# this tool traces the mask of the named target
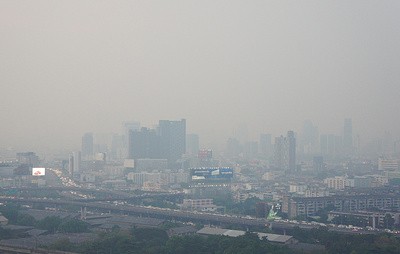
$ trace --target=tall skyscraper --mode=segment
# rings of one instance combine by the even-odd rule
[[[259,143],[261,156],[262,155],[266,157],[270,157],[272,154],[272,139],[271,134],[261,134],[260,137],[260,141]]]
[[[318,129],[310,120],[306,120],[304,123],[301,138],[299,142],[299,150],[301,154],[308,155],[315,154],[319,152],[318,145]]]
[[[346,156],[349,155],[353,154],[354,150],[353,143],[353,136],[352,123],[352,119],[348,118],[344,120],[343,137],[343,146],[344,152]]]
[[[258,154],[258,146],[259,146],[258,142],[254,141],[247,141],[249,142],[245,142],[243,146],[243,152],[245,157],[249,159],[255,158]]]
[[[17,161],[22,164],[27,164],[31,166],[38,166],[39,164],[39,157],[35,154],[37,153],[31,152],[19,152],[21,153],[17,153],[16,156]]]
[[[320,137],[320,153],[323,155],[327,155],[328,153],[328,135],[324,134],[323,133]]]
[[[234,129],[234,138],[238,140],[241,144],[243,144],[248,141],[248,128],[246,124],[247,123],[241,123],[235,128]]]
[[[124,153],[123,148],[124,150],[124,135],[117,134],[113,134],[111,142],[110,159],[115,160],[121,160],[126,158],[125,156],[124,158]]]
[[[296,140],[295,135],[293,131],[288,131],[287,135],[288,151],[289,167],[289,171],[291,172],[295,172],[296,170]]]
[[[144,159],[146,158],[151,159],[159,159],[163,157],[161,157],[160,142],[160,137],[157,135],[156,130],[143,127],[140,131],[136,130],[130,131],[129,136],[129,159]]]
[[[69,174],[72,176],[74,172],[74,158],[72,154],[69,156]]]
[[[295,135],[293,131],[288,131],[287,135],[286,137],[282,136],[275,138],[274,154],[274,158],[275,166],[280,169],[284,170],[287,173],[292,173],[296,171],[296,140]]]
[[[192,155],[197,155],[199,151],[199,136],[196,134],[187,134],[186,139],[186,150],[187,154]]]
[[[313,170],[316,171],[322,171],[324,168],[323,156],[314,156],[313,161]]]
[[[183,119],[179,121],[159,120],[159,130],[160,140],[161,154],[162,158],[168,159],[169,165],[176,165],[177,160],[181,159],[183,154],[185,154],[186,150],[186,121],[187,120]]]
[[[132,130],[129,132],[128,151],[128,158],[133,159],[142,159],[146,158],[153,159],[167,159],[170,167],[177,167],[181,165],[178,161],[185,154],[186,148],[186,122],[184,118],[180,121],[159,120],[159,125],[157,130],[147,128],[143,128],[140,130]]]
[[[280,137],[276,137],[275,139],[274,148],[274,165],[279,169],[287,171],[289,167],[288,164],[289,163],[288,154],[287,141],[285,137],[281,135]]]
[[[83,160],[92,160],[93,158],[93,145],[94,147],[93,138],[93,134],[91,133],[85,133],[82,138],[82,144],[81,148],[82,152],[82,156]]]
[[[74,175],[75,174],[80,173],[81,169],[81,152],[79,151],[75,151],[77,152],[73,152],[73,170],[72,170]]]
[[[324,134],[320,136],[320,153],[324,156],[331,159],[340,155],[341,155],[343,149],[342,148],[342,137],[340,136],[335,135],[331,134]]]
[[[129,136],[131,131],[139,131],[141,126],[140,122],[135,121],[132,121],[128,122],[124,122],[123,125],[123,142],[122,155],[124,158],[128,158],[129,156],[129,146],[130,138]]]
[[[242,146],[239,141],[235,138],[230,138],[227,140],[226,147],[226,156],[230,157],[232,157],[230,158],[239,156],[242,152]]]

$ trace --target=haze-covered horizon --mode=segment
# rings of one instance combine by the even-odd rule
[[[238,127],[245,125],[250,140],[257,140],[260,133],[270,133],[274,136],[285,134],[287,130],[301,131],[304,120],[309,119],[318,127],[320,133],[341,134],[344,118],[353,118],[353,134],[359,134],[364,143],[389,131],[395,139],[400,137],[400,123],[397,112],[400,107],[400,30],[400,1],[235,1],[72,1],[29,1],[5,0],[0,2],[0,69],[1,107],[0,147],[12,147],[41,150],[79,148],[82,135],[86,132],[103,133],[122,132],[122,122],[135,120],[141,122],[142,126],[153,127],[160,119],[177,120],[187,118],[187,133],[198,133],[204,146],[216,142],[222,146]]]

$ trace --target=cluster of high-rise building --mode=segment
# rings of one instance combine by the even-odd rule
[[[97,161],[89,165],[93,168],[98,164],[107,160],[120,163],[127,159],[131,160],[135,168],[149,168],[159,169],[161,164],[164,168],[174,169],[196,167],[207,167],[218,166],[218,162],[212,157],[222,155],[211,150],[199,148],[199,135],[186,133],[186,119],[174,121],[161,119],[155,127],[144,127],[138,122],[133,121],[123,123],[123,134],[112,134],[107,137],[103,135],[99,139],[98,134],[86,133],[82,136],[82,146],[80,152],[75,152],[70,156],[69,165],[70,172],[78,172],[87,166],[87,161]],[[258,142],[247,140],[247,129],[243,126],[235,132],[235,137],[229,138],[222,158],[229,159],[256,159],[260,158],[266,160],[268,167],[282,172],[286,174],[291,174],[303,170],[323,171],[326,165],[325,161],[340,160],[352,157],[356,153],[358,145],[354,138],[352,120],[348,117],[344,122],[341,134],[325,134],[319,135],[318,128],[309,120],[305,121],[301,132],[288,131],[287,134],[273,138],[271,134],[265,133],[260,134]],[[389,167],[397,162],[387,157],[382,157],[379,167]]]
[[[167,159],[170,166],[176,165],[186,151],[186,120],[184,119],[178,121],[160,120],[157,129],[142,128],[139,130],[131,130],[129,133],[129,138],[128,142],[129,146],[128,153],[128,157],[132,159],[141,159],[145,158],[156,159]]]
[[[301,165],[300,161],[314,161],[313,168],[323,168],[323,158],[330,160],[339,160],[354,156],[359,149],[359,140],[354,137],[353,130],[352,119],[345,118],[341,134],[319,134],[318,128],[309,120],[305,121],[302,131],[298,133],[289,130],[286,136],[283,135],[273,138],[271,134],[265,133],[261,134],[258,142],[243,140],[243,135],[236,137],[232,137],[228,139],[226,146],[225,157],[240,157],[249,159],[260,158],[268,160],[271,166],[289,173],[297,171]]]
[[[110,136],[111,146],[105,142],[96,144],[93,133],[85,133],[82,137],[81,150],[71,154],[69,160],[69,170],[71,174],[79,172],[83,168],[87,167],[89,161],[105,161],[106,158],[115,161],[122,161],[126,159],[141,160],[166,160],[169,168],[180,168],[180,160],[186,152],[186,120],[182,119],[178,121],[160,120],[158,125],[154,128],[141,127],[140,122],[126,122],[123,124],[124,130],[124,134],[114,134]],[[192,142],[191,151],[195,152],[197,140],[197,151],[198,149],[198,135],[196,139]],[[89,166],[94,167],[93,163]],[[108,139],[103,137],[102,140]]]
[[[353,134],[352,121],[351,119],[345,119],[343,129],[343,135],[327,134],[322,134],[320,137],[320,152],[323,156],[332,157],[349,156],[353,155],[356,151],[356,147],[359,145],[354,143],[354,138]]]
[[[155,127],[144,127],[138,122],[124,122],[122,134],[101,134],[85,133],[82,137],[81,149],[70,154],[68,162],[70,175],[82,186],[90,187],[97,186],[120,190],[137,189],[148,191],[182,191],[198,202],[208,200],[207,208],[201,208],[210,211],[217,208],[212,203],[213,198],[225,199],[232,198],[237,201],[244,201],[249,198],[257,198],[282,205],[281,213],[285,213],[291,218],[310,216],[317,216],[320,211],[333,206],[336,212],[354,214],[364,210],[377,209],[390,213],[399,211],[399,201],[396,195],[387,199],[384,194],[369,198],[365,195],[379,188],[388,188],[390,195],[393,186],[400,181],[400,164],[398,156],[391,157],[389,146],[385,145],[387,153],[375,154],[374,158],[367,160],[357,155],[357,140],[354,136],[351,119],[345,119],[341,135],[327,134],[319,135],[317,127],[310,121],[305,122],[303,130],[299,133],[289,130],[286,134],[275,137],[266,133],[261,134],[258,142],[248,140],[245,129],[235,132],[236,136],[228,139],[226,148],[224,152],[207,149],[200,149],[199,135],[186,133],[186,119],[175,121],[161,119]],[[15,186],[27,177],[18,177],[19,182],[10,182],[7,176],[27,174],[27,166],[16,168],[3,167],[3,179],[0,183],[6,186]],[[18,153],[16,159],[21,164],[38,165],[38,156],[32,152]],[[29,184],[44,184],[32,177]],[[387,138],[386,145],[391,139]]]

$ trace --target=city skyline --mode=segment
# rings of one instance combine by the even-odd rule
[[[303,121],[303,127],[298,129],[290,129],[295,135],[298,140],[296,146],[297,151],[304,155],[322,155],[338,153],[343,153],[351,155],[358,149],[357,153],[362,154],[362,150],[372,149],[371,146],[379,146],[382,151],[376,155],[389,154],[398,149],[396,145],[400,140],[388,132],[384,132],[380,136],[360,142],[360,137],[357,131],[354,131],[352,117],[343,119],[341,127],[335,132],[328,132],[319,129],[317,125],[309,119]],[[87,158],[87,149],[89,149],[92,157],[97,153],[109,152],[113,154],[117,151],[124,158],[129,158],[129,133],[133,131],[138,131],[145,129],[158,132],[159,124],[151,124],[148,126],[143,125],[139,120],[133,121],[123,121],[121,125],[121,131],[117,132],[95,132],[88,130],[81,134],[76,140],[76,145],[72,147],[64,147],[58,150],[36,150],[29,146],[21,147],[0,147],[0,149],[5,150],[10,149],[18,152],[31,150],[44,154],[58,153],[62,151],[69,153],[75,151],[82,151],[83,157]],[[271,146],[268,154],[273,154],[274,139],[283,135],[287,131],[282,131],[276,134],[269,132],[256,133],[250,137],[249,132],[246,124],[241,123],[239,126],[233,127],[231,132],[225,135],[226,139],[221,138],[218,141],[210,142],[202,136],[196,133],[186,132],[189,135],[197,135],[198,141],[199,149],[213,149],[220,152],[228,150],[226,146],[230,139],[236,140],[240,146],[245,146],[251,143],[256,143],[260,154],[265,154],[265,145],[263,140],[265,135],[270,136]],[[313,148],[310,150],[309,138],[314,135]],[[159,120],[159,122],[179,122],[174,120]],[[309,130],[305,127],[311,124],[313,129]],[[117,148],[118,151],[112,150]]]
[[[189,0],[108,1],[88,0],[1,0],[0,8],[0,251],[24,253],[64,252],[73,253],[337,253],[400,253],[400,119],[396,114],[400,106],[400,0],[394,0],[307,0],[203,1]]]
[[[122,122],[136,119],[149,128],[160,119],[187,119],[187,130],[200,136],[205,144],[215,143],[222,145],[245,122],[249,139],[257,140],[260,133],[270,133],[275,137],[289,130],[301,131],[304,119],[311,119],[321,132],[341,134],[343,118],[353,118],[353,132],[366,142],[390,132],[394,139],[400,137],[400,121],[392,115],[400,106],[399,95],[400,38],[398,30],[400,3],[396,1],[353,1],[344,3],[313,1],[302,2],[272,1],[246,3],[232,0],[230,5],[208,1],[197,2],[163,1],[100,3],[93,1],[61,1],[56,5],[49,1],[32,2],[18,1],[3,1],[0,10],[0,30],[4,36],[0,41],[3,56],[0,60],[0,84],[3,97],[0,103],[1,113],[0,143],[3,148],[14,147],[18,149],[50,151],[56,149],[75,149],[79,147],[82,134],[89,131],[95,133],[120,132]]]

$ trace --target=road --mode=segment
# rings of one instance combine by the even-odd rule
[[[129,205],[117,205],[112,203],[100,202],[86,202],[51,199],[42,199],[28,198],[30,199],[4,197],[0,197],[0,202],[14,202],[24,204],[34,204],[63,205],[69,205],[71,206],[93,208],[98,210],[111,211],[129,214],[141,215],[141,216],[162,218],[172,220],[187,221],[216,224],[235,224],[249,226],[268,226],[266,219],[256,218],[247,218],[235,216],[194,212],[176,210],[159,208]]]

